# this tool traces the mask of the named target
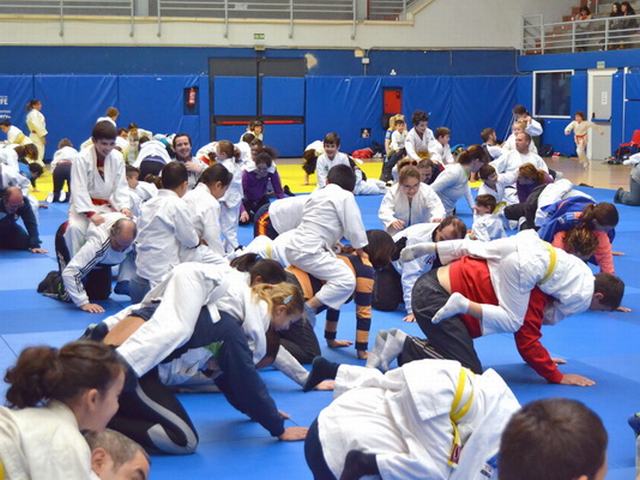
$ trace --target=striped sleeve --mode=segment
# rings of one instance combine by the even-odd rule
[[[350,255],[349,259],[356,276],[356,287],[354,295],[354,301],[356,305],[356,350],[366,350],[368,346],[369,331],[371,326],[372,308],[371,306],[374,283],[374,269],[368,260],[364,260],[356,255]]]
[[[101,243],[98,239],[90,238],[74,256],[64,269],[62,273],[62,278],[66,293],[76,306],[80,307],[90,303],[82,281],[89,273],[106,255],[110,246],[110,239],[108,238]]]

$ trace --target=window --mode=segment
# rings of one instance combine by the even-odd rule
[[[534,72],[533,86],[534,90],[534,116],[547,117],[563,117],[570,118],[571,82],[573,71],[570,70],[566,71]]]

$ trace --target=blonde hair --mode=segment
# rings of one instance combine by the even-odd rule
[[[399,120],[405,121],[405,118],[403,114],[398,114],[391,116],[389,119],[389,129],[395,129],[396,125],[396,122]]]
[[[282,282],[275,284],[270,284],[260,283],[251,287],[255,299],[259,300],[263,300],[269,304],[270,312],[275,306],[285,305],[287,308],[287,314],[301,313],[304,308],[304,298],[302,293],[298,287],[293,284],[286,282]]]

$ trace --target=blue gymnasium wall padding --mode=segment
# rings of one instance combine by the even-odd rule
[[[301,77],[296,78],[292,77],[264,77],[262,80],[262,114],[266,116],[304,116],[305,79]]]
[[[36,75],[34,79],[34,97],[40,99],[43,104],[43,112],[46,117],[48,134],[47,139],[47,158],[51,156],[61,138],[69,137],[77,148],[89,137],[97,118],[104,115],[107,108],[112,105],[117,105],[117,76],[80,75],[76,76],[58,75]]]
[[[25,121],[26,115],[25,105],[33,96],[33,76],[28,76],[0,76],[0,119],[8,119],[28,136],[29,134]],[[0,140],[6,140],[5,134],[0,134]]]
[[[494,128],[498,133],[508,130],[512,115],[511,109],[515,102],[517,80],[513,77],[452,77],[453,86],[452,97],[452,120],[450,126],[452,133],[452,144],[462,143],[468,145],[482,142],[480,135],[481,130],[486,127]]]
[[[213,114],[217,116],[255,116],[256,112],[257,93],[256,78],[243,76],[215,76],[213,82]]]
[[[156,133],[188,132],[192,139],[193,146],[197,148],[203,141],[200,137],[200,120],[195,116],[184,116],[184,89],[193,86],[199,86],[202,91],[198,76],[169,75],[159,76],[152,76],[124,75],[119,77],[118,88],[118,107],[121,111],[121,115],[118,120],[118,124],[125,126],[134,121],[138,126]]]
[[[279,156],[284,157],[297,157],[301,156],[305,146],[304,141],[304,125],[300,124],[286,124],[284,125],[268,125],[265,127],[264,140],[266,145],[273,146],[277,151]]]
[[[363,146],[360,136],[360,128],[373,128],[372,138],[383,138],[384,134],[380,123],[382,114],[381,85],[380,77],[307,77],[306,114],[306,145],[317,139],[322,139],[327,132],[336,131],[342,139],[341,151],[348,152]]]
[[[232,126],[216,126],[215,133],[215,141],[224,140],[228,140],[233,143],[237,143],[246,130],[246,126]],[[267,137],[268,133],[265,128],[265,143],[270,144]],[[206,142],[203,142],[203,146]]]

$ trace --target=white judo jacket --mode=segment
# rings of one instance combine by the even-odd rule
[[[378,216],[387,231],[391,228],[391,224],[396,220],[401,220],[405,222],[405,227],[420,223],[431,222],[435,219],[443,219],[446,215],[445,208],[440,198],[432,188],[432,187],[424,183],[420,183],[419,190],[413,198],[410,205],[408,197],[401,190],[398,184],[393,185],[386,193],[383,198],[378,212]]]
[[[341,476],[347,452],[355,448],[375,455],[381,478],[385,480],[418,479],[440,480],[451,479],[480,480],[486,461],[498,451],[501,432],[512,414],[520,408],[519,403],[502,378],[492,368],[476,376],[466,369],[463,376],[459,362],[448,360],[422,360],[408,363],[384,374],[377,370],[341,364],[338,372],[333,402],[321,412],[318,418],[319,436],[327,465],[337,479]],[[453,406],[458,395],[459,405],[470,404],[467,413],[453,422]],[[454,422],[458,431],[462,450],[454,450]],[[462,394],[456,395],[460,383]]]

